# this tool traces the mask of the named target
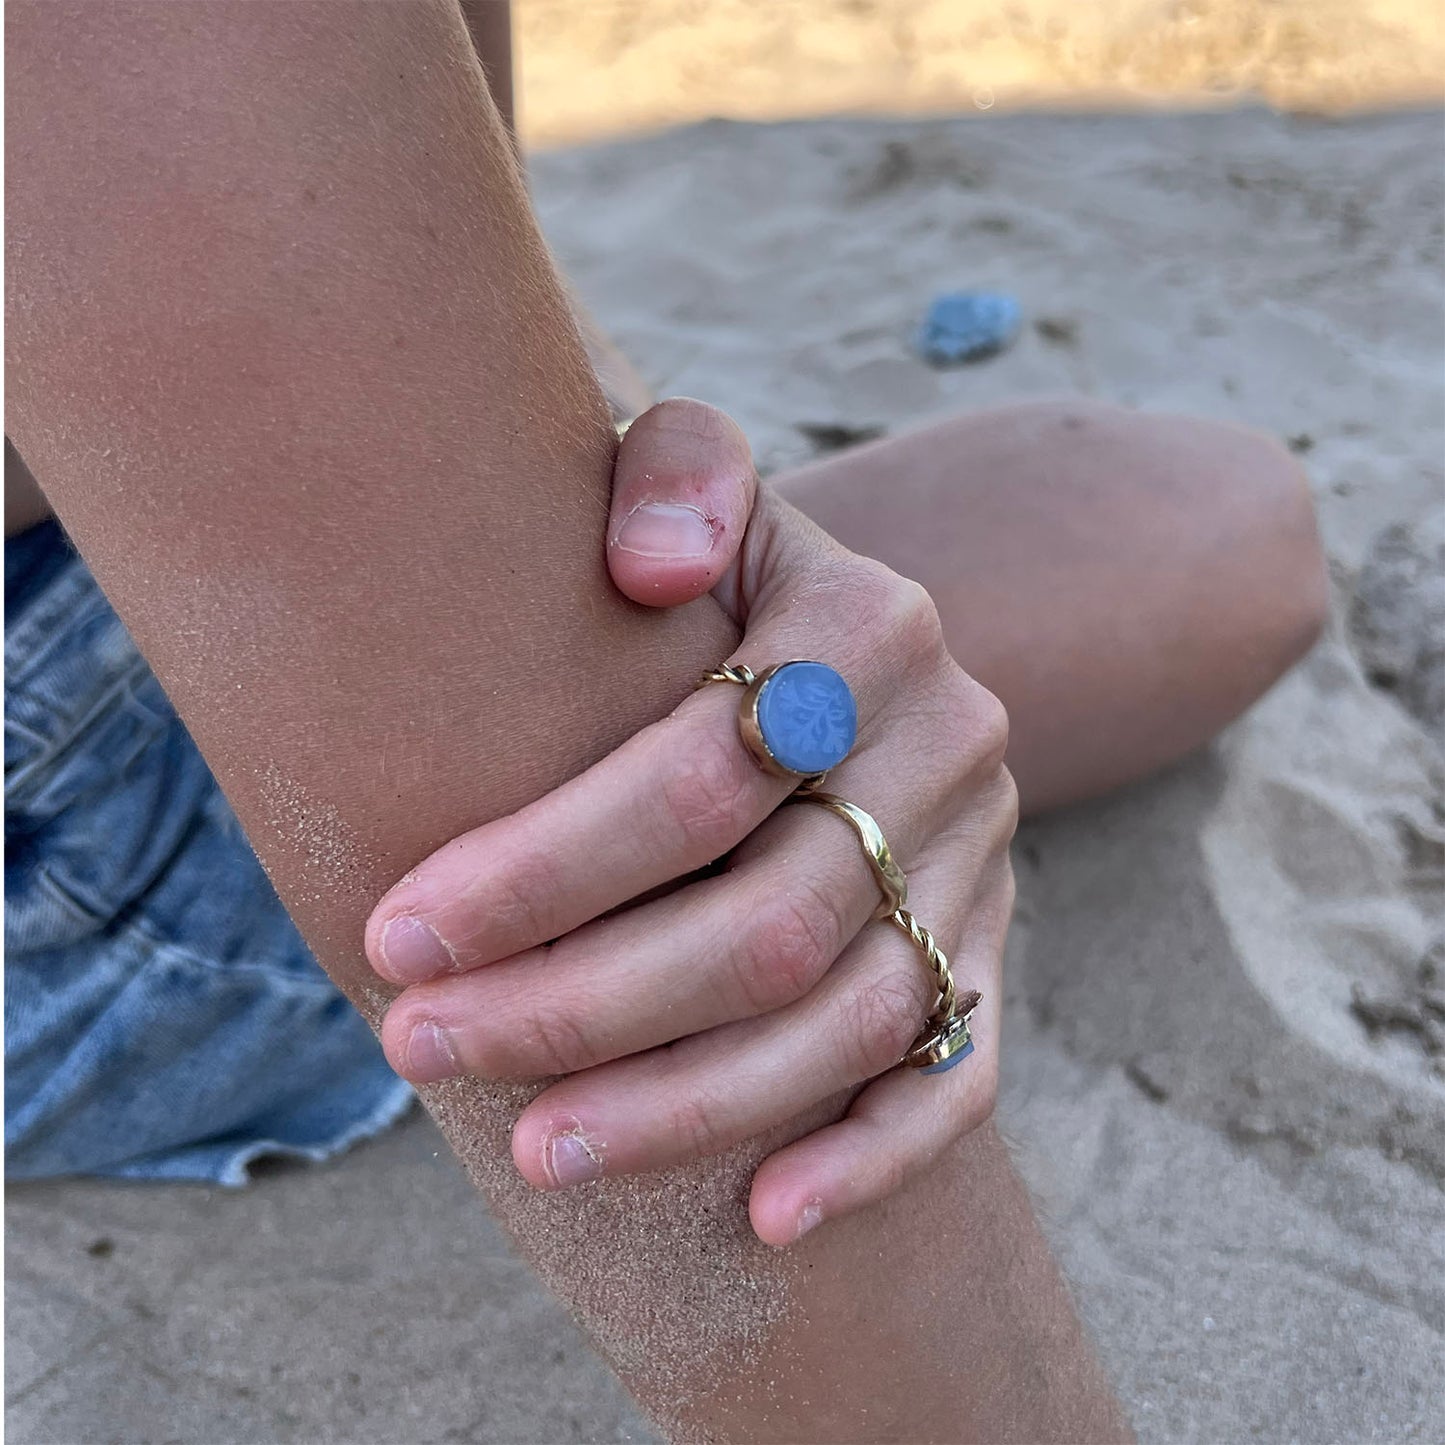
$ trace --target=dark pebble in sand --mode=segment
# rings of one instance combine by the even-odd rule
[[[880,425],[851,425],[840,423],[799,422],[794,426],[813,446],[818,453],[825,454],[841,450],[876,439],[884,435],[886,429]]]
[[[1400,523],[1389,527],[1376,538],[1357,578],[1349,620],[1351,637],[1363,668],[1373,684],[1394,694],[1404,707],[1438,734],[1445,725],[1445,542],[1427,542],[1411,525]]]
[[[1034,324],[1035,331],[1044,340],[1052,344],[1067,347],[1076,346],[1078,338],[1078,323],[1072,318],[1043,316],[1038,318]]]

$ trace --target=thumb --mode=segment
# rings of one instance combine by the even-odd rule
[[[662,401],[635,419],[621,441],[614,468],[612,502],[607,534],[607,561],[613,582],[628,598],[648,606],[671,607],[699,598],[717,584],[737,556],[756,497],[757,480],[747,439],[727,414],[698,400],[677,398]]]

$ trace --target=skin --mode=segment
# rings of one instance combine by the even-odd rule
[[[186,720],[321,964],[374,1019],[384,1001],[359,947],[369,906],[409,864],[475,824],[518,811],[679,703],[700,671],[733,650],[735,626],[709,599],[667,612],[637,609],[609,584],[603,554],[614,438],[457,10],[437,3],[344,9],[299,0],[261,12],[251,5],[68,5],[49,0],[8,12],[10,421],[16,443]],[[688,1366],[660,1374],[644,1352],[619,1359],[636,1394],[680,1433],[735,1439],[1107,1439],[1125,1434],[1014,1173],[987,1129],[891,1201],[892,1215],[855,1217],[777,1257],[746,1252],[742,1201],[684,1225],[741,1259],[731,1317],[767,1297],[786,1326],[719,1334],[713,1313],[693,1306],[667,1215],[645,1235],[597,1228],[614,1183],[603,1181],[539,1230],[526,1225],[547,1195],[516,1191],[485,1158],[500,1097],[470,1083],[428,1094],[428,1103],[550,1281],[618,1348],[636,1328],[636,1292],[590,1288],[609,1249],[608,1276],[648,1282],[648,1315],[671,1321],[658,1343]],[[935,1245],[950,1226],[972,1240],[970,1260]]]
[[[746,632],[733,661],[761,670],[769,661],[818,651],[849,678],[859,705],[858,741],[827,779],[829,789],[871,802],[909,879],[908,906],[924,915],[951,959],[959,991],[981,990],[986,1004],[974,1020],[978,1062],[938,1079],[895,1068],[939,999],[936,981],[893,929],[872,927],[881,894],[852,834],[815,808],[777,808],[797,782],[764,773],[738,742],[733,692],[708,687],[598,765],[519,814],[472,831],[412,870],[371,918],[367,946],[375,967],[394,983],[426,978],[389,1009],[381,1036],[394,1067],[420,1084],[461,1075],[507,1080],[569,1075],[529,1105],[513,1130],[513,1159],[529,1182],[546,1189],[693,1162],[784,1125],[813,1106],[862,1084],[844,1120],[767,1158],[753,1184],[749,1212],[761,1240],[786,1246],[819,1223],[880,1199],[990,1113],[997,1088],[998,978],[1013,889],[1007,851],[1017,815],[1014,785],[1001,764],[1008,731],[1003,709],[947,655],[936,610],[921,589],[846,552],[765,489],[735,559],[711,591]],[[740,507],[710,505],[725,477],[751,478],[746,442],[726,418],[697,402],[667,401],[643,416],[629,432],[615,471],[611,558],[637,592],[678,593],[710,573],[692,556],[661,563],[653,543],[679,535],[680,518],[720,520]],[[603,917],[725,854],[727,870],[646,904]],[[646,524],[647,553],[635,550],[638,519],[661,505],[667,525]],[[680,501],[708,492],[706,510]]]
[[[690,741],[684,709],[535,806],[456,840],[420,865],[380,904],[368,927],[368,953],[381,976],[412,986],[390,1011],[381,1036],[394,1067],[417,1082],[464,1073],[495,1078],[570,1075],[525,1110],[512,1135],[517,1167],[539,1187],[562,1188],[598,1176],[679,1164],[763,1130],[826,1093],[831,1057],[791,1070],[816,1038],[846,1039],[850,1022],[868,1015],[875,1042],[888,1032],[845,981],[886,976],[877,966],[858,973],[853,955],[880,942],[865,926],[879,895],[848,834],[813,827],[787,809],[733,854],[727,875],[609,918],[606,912],[733,847],[756,821],[748,816],[726,835],[680,826],[674,811],[677,763],[717,736],[711,714]],[[925,499],[944,455],[975,454],[1051,502],[1038,549],[1066,577],[1098,558],[1069,616],[1072,630],[1036,608],[1042,665],[1063,673],[1094,631],[1118,633],[1120,555],[1070,534],[1099,524],[1064,504],[1078,488],[1052,488],[1036,457],[1073,455],[1105,522],[1132,523],[1139,556],[1126,573],[1157,605],[1121,683],[1168,685],[1183,727],[1209,726],[1250,701],[1312,638],[1310,578],[1320,572],[1311,514],[1284,452],[1243,431],[1063,403],[1013,407],[872,449],[868,475],[894,475],[888,460],[903,453]],[[616,467],[608,565],[620,589],[639,600],[672,606],[715,584],[729,546],[706,532],[705,552],[678,519],[727,518],[723,535],[739,535],[754,487],[746,445],[728,420],[697,402],[669,401],[644,416],[629,433]],[[934,1082],[891,1071],[855,1099],[846,1119],[766,1160],[753,1183],[750,1212],[761,1239],[776,1244],[891,1192],[983,1117],[995,1088],[996,1053],[981,1048],[965,1072]],[[866,737],[828,783],[850,797],[884,801],[886,832],[917,887],[931,868],[918,826],[947,793],[937,769],[921,794],[910,788],[909,758],[967,758],[969,700],[961,697],[942,716],[929,707],[871,757]],[[989,874],[977,832],[999,808],[973,777],[954,827],[947,900],[971,899],[963,930],[927,914],[954,959],[955,974],[991,1001],[974,1034],[988,1037],[1007,902],[973,881]],[[1038,711],[1067,725],[1021,754],[1045,767],[1077,731],[1076,754],[1107,738],[1113,752],[1090,757],[1096,769],[1173,758],[1179,734],[1159,735],[1160,707],[1121,715],[1082,674],[1075,693],[1050,692]],[[779,658],[801,650],[760,608],[737,606],[736,567],[714,592],[747,626],[748,657]],[[807,611],[817,636],[849,637],[858,628],[849,603],[779,566],[782,593],[817,597]],[[1251,491],[1222,520],[1203,507],[1191,548],[1169,540],[1199,496],[1221,497],[1234,470],[1252,462]],[[926,562],[941,540],[967,553],[972,529],[935,527],[906,538]],[[786,551],[767,540],[775,507],[766,494],[753,527],[765,534],[753,549],[778,564]],[[629,545],[629,528],[656,507],[668,518],[640,552]],[[738,754],[742,777],[771,808],[777,790]],[[1210,466],[1166,466],[1170,433]],[[818,1026],[829,988],[847,1000],[842,1018]],[[904,715],[912,677],[905,667],[887,686]],[[825,485],[837,462],[816,469],[824,503],[850,494]],[[970,559],[984,580],[998,545]],[[868,634],[881,633],[881,609],[865,607]],[[568,1151],[565,1171],[548,1154],[558,1139]],[[1151,469],[1120,469],[1128,448]],[[976,616],[961,588],[955,618]],[[981,487],[973,511],[984,514],[992,498]],[[882,650],[895,661],[907,652],[897,641]],[[1233,605],[1208,600],[1223,585]],[[941,513],[959,487],[935,497]]]
[[[1022,403],[955,419],[912,435],[871,444],[779,479],[777,489],[833,535],[923,584],[940,610],[947,644],[967,671],[1006,703],[1012,721],[1008,757],[1026,815],[1086,799],[1155,771],[1202,745],[1254,702],[1315,644],[1327,615],[1329,585],[1308,485],[1302,469],[1278,441],[1255,431],[1182,415],[1149,415],[1074,399]],[[907,504],[879,516],[878,476],[907,477]]]
[[[1141,414],[1077,397],[996,407],[859,447],[772,478],[774,489],[848,548],[921,583],[938,608],[948,649],[974,678],[1006,703],[1012,721],[1008,757],[1025,816],[1092,797],[1164,767],[1206,742],[1260,696],[1318,640],[1328,611],[1328,580],[1307,477],[1279,440],[1253,430],[1189,416]],[[469,30],[516,144],[510,0],[461,0]],[[653,401],[625,358],[584,315],[584,341],[618,415],[637,415]],[[648,605],[671,605],[685,596],[649,559],[639,564],[613,545],[608,559],[615,582],[628,595]],[[725,454],[713,454],[699,470],[712,508],[736,508],[751,479]],[[614,516],[623,516],[649,487],[641,464],[634,476],[618,477]]]
[[[1277,442],[1189,417],[1149,418],[1078,400],[1029,403],[954,420],[777,478],[776,487],[830,530],[915,577],[937,600],[946,644],[1015,707],[1009,761],[1022,771],[1025,804],[1033,810],[1076,801],[1160,767],[1212,736],[1274,681],[1317,637],[1326,606],[1326,575],[1302,471]],[[581,783],[442,849],[381,903],[368,928],[368,951],[378,973],[410,988],[390,1011],[382,1034],[398,1072],[418,1081],[467,1073],[479,1077],[570,1076],[532,1102],[512,1132],[517,1167],[540,1188],[567,1187],[601,1175],[661,1168],[762,1131],[828,1077],[827,1059],[788,1073],[783,1061],[807,1056],[818,1032],[837,1040],[846,1021],[817,1029],[809,999],[874,899],[871,881],[853,866],[863,895],[841,903],[835,879],[848,864],[811,837],[802,850],[787,851],[790,822],[770,829],[787,860],[808,858],[785,912],[758,906],[758,885],[778,875],[761,833],[733,856],[730,876],[608,920],[597,916],[652,888],[664,875],[633,860],[655,859],[668,834],[667,770],[644,733]],[[794,1143],[764,1162],[752,1184],[751,1216],[761,1239],[781,1245],[823,1220],[870,1206],[934,1160],[981,1117],[996,1087],[996,1055],[984,1050],[962,1080],[919,1082],[892,1072],[856,1097],[844,1122]],[[675,401],[649,416],[631,434],[615,471],[608,567],[626,595],[649,605],[676,605],[715,581],[751,500],[752,470],[724,419],[706,420],[698,403],[695,437],[657,446],[657,416],[689,406]],[[506,76],[509,117],[511,54],[503,4],[471,29],[488,73]],[[853,798],[897,798],[896,744],[890,778],[870,779],[855,757],[845,771]],[[986,989],[998,976],[997,943],[966,958],[967,982]],[[619,357],[594,329],[587,343],[600,375],[628,382]],[[809,611],[822,632],[846,637],[853,623],[824,598]],[[696,839],[678,837],[669,877],[711,855]],[[974,898],[969,936],[977,941],[1000,912],[985,892]],[[953,873],[952,897],[971,893],[977,850],[963,849]],[[533,927],[498,927],[499,900],[523,904]],[[887,821],[897,853],[915,834],[906,810]],[[623,877],[602,876],[593,839],[608,840]],[[749,626],[760,658],[793,651]],[[649,515],[647,547],[627,545],[625,530]],[[702,517],[727,518],[727,527],[699,542]],[[406,958],[385,944],[388,928],[406,942]],[[923,751],[942,757],[954,750],[946,736]],[[878,479],[888,477],[888,507],[880,508]],[[978,794],[964,812],[987,818]],[[903,855],[917,884],[917,852]]]
[[[626,607],[599,565],[612,448],[597,398],[523,205],[500,126],[460,61],[461,30],[438,10],[412,6],[402,29],[379,6],[338,46],[323,8],[299,3],[269,23],[264,45],[233,11],[211,11],[219,35],[188,35],[162,8],[15,6],[12,22],[12,415],[65,520],[181,707],[322,962],[375,1017],[374,983],[356,948],[368,902],[409,863],[482,819],[513,813],[665,711],[734,641],[726,615],[706,604],[654,615]],[[789,1283],[789,1325],[747,1358],[723,1348],[704,1359],[710,1386],[675,1409],[683,1427],[735,1439],[1094,1439],[1122,1433],[1011,1169],[987,1126],[887,1203],[808,1238]],[[180,105],[197,139],[180,185],[156,175],[159,138]],[[348,107],[358,93],[401,122],[381,140],[354,146]],[[664,1302],[670,1246],[664,1238],[626,1261]],[[1253,615],[1251,637],[1284,658],[1308,632],[1308,604],[1275,635]],[[563,1236],[532,1251],[566,1294],[571,1240]],[[390,81],[397,57],[440,77],[435,95]],[[1259,515],[1286,562],[1308,551],[1268,508]],[[464,1155],[478,1147],[465,1099],[444,1121]],[[1198,478],[1183,477],[1170,495],[1176,521],[1198,515]],[[357,575],[389,606],[361,621],[345,580]],[[1177,547],[1175,572],[1220,561],[1217,545]],[[1128,468],[1131,437],[1115,435],[1097,465]],[[310,843],[288,822],[295,799],[317,824]],[[315,80],[299,99],[274,55]],[[55,234],[77,239],[63,265],[44,250]],[[645,1404],[677,1407],[634,1371]],[[337,257],[347,261],[346,287],[327,287]],[[294,142],[322,136],[328,164]],[[1257,514],[1247,505],[1229,513],[1244,534]],[[867,480],[858,478],[853,514],[861,527]],[[959,1245],[940,1262],[934,1240],[947,1234]],[[1263,447],[1253,438],[1238,460],[1258,464]],[[123,83],[106,57],[132,61]],[[66,324],[84,303],[85,330]]]

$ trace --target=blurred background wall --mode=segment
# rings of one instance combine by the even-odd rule
[[[1445,97],[1445,0],[514,0],[523,134],[536,147],[721,116],[758,120],[831,113],[898,114],[1032,107],[1109,109],[1147,107],[1193,108],[1262,101],[1289,110],[1328,114],[1433,102]]]

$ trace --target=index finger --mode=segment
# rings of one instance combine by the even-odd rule
[[[736,721],[738,693],[732,686],[703,687],[664,720],[645,728],[592,768],[517,813],[475,829],[436,851],[386,895],[368,922],[365,947],[375,971],[393,982],[410,985],[441,972],[471,969],[550,941],[659,885],[695,871],[729,851],[779,805],[797,783],[762,772],[740,742]]]
[[[740,737],[738,687],[720,682],[694,692],[667,718],[641,731],[598,764],[516,814],[485,825],[444,846],[389,892],[367,923],[367,955],[382,978],[404,985],[481,965],[535,947],[720,858],[752,831],[797,785],[798,777],[778,778],[760,768]],[[919,660],[930,667],[941,652],[932,604],[921,610],[934,620],[919,629],[921,590],[876,565],[841,554],[824,534],[765,492],[748,528],[759,596],[749,599],[748,635],[730,662],[762,673],[772,664],[811,655],[820,636],[832,640],[822,660],[841,674],[853,693],[860,739],[885,704],[893,715],[902,701],[898,683]]]
[[[404,986],[444,973],[471,969],[546,943],[615,908],[717,860],[741,842],[797,787],[799,778],[765,772],[745,745],[739,729],[740,688],[718,682],[695,691],[670,716],[636,734],[592,768],[517,813],[475,829],[435,852],[385,896],[367,924],[366,953],[380,976]],[[855,695],[861,735],[884,700],[890,678],[877,645],[855,629],[841,628],[847,654],[833,660]],[[786,616],[756,629],[734,659],[762,671],[767,663],[798,655],[801,621]]]

